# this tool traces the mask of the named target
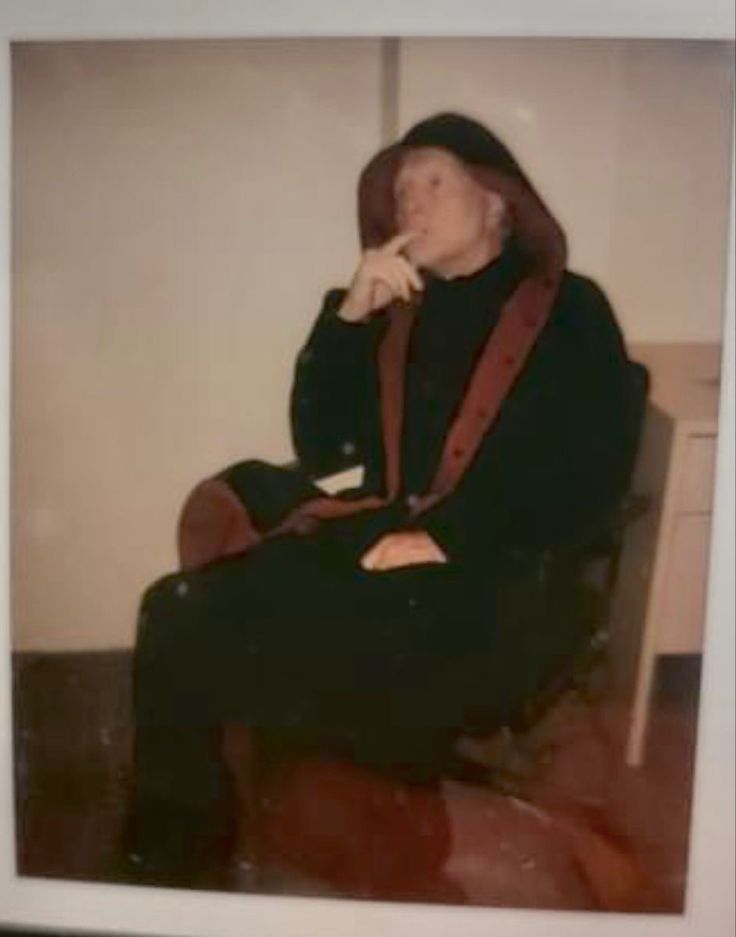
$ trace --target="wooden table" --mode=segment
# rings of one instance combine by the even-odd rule
[[[633,482],[633,492],[651,497],[650,509],[627,530],[612,607],[611,626],[612,661],[617,691],[624,698],[629,716],[625,740],[626,763],[639,766],[644,758],[647,726],[658,655],[698,653],[702,652],[716,446],[721,346],[714,344],[661,344],[632,346],[629,354],[649,367],[652,383],[642,440]]]

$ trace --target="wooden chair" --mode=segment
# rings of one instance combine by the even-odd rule
[[[341,754],[339,740],[298,738],[281,733],[228,724],[224,733],[224,756],[232,774],[237,810],[233,863],[237,883],[244,888],[259,888],[264,867],[288,868],[346,895],[384,899],[462,901],[462,894],[444,872],[451,835],[439,785],[443,777],[484,784],[494,781],[487,770],[458,754],[457,737],[437,736],[437,747],[428,763],[403,765],[410,770],[379,771],[352,763]],[[509,602],[509,614],[549,616],[560,593],[560,580],[574,575],[575,587],[567,590],[569,605],[554,613],[577,616],[587,636],[584,646],[530,695],[522,709],[509,720],[508,732],[524,734],[570,685],[581,686],[606,650],[608,609],[624,528],[645,506],[637,496],[627,496],[605,536],[589,546],[582,564],[579,552],[549,551],[538,557],[532,574],[521,584],[518,595]],[[248,532],[240,503],[221,476],[197,487],[187,501],[180,517],[179,542],[183,566],[189,568],[239,549]],[[643,366],[632,364],[632,403],[639,417],[634,422],[638,438],[648,387],[648,375]],[[482,718],[465,728],[469,736],[481,736],[489,731]],[[598,576],[588,575],[592,567],[598,570]]]

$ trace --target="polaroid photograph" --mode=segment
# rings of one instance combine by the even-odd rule
[[[732,600],[727,594],[732,395],[734,42],[725,29],[574,25],[553,31],[473,21],[462,33],[439,21],[315,31],[295,19],[273,24],[178,22],[164,11],[160,22],[82,29],[77,18],[6,28],[8,420],[7,838],[1,919],[17,925],[158,934],[376,934],[584,933],[727,934],[734,915],[727,861],[711,832],[729,838],[715,805],[733,776],[733,678],[723,666],[733,642]]]

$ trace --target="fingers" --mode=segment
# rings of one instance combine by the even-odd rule
[[[412,287],[418,291],[422,291],[424,288],[424,282],[421,276],[417,270],[409,261],[402,257],[397,257],[396,260],[404,272]]]
[[[382,267],[377,274],[377,277],[390,285],[395,295],[398,296],[407,302],[411,300],[411,284],[406,274],[400,266],[393,264],[390,266]]]
[[[382,308],[388,305],[394,298],[394,292],[389,285],[380,280],[375,280],[371,286],[370,299],[370,308],[375,309]]]
[[[391,255],[398,255],[401,250],[412,240],[417,236],[417,232],[410,231],[406,231],[398,234],[393,237],[382,246],[381,249]]]
[[[379,251],[374,257],[375,273],[378,277],[382,275],[384,279],[392,284],[398,294],[408,301],[410,299],[412,290],[420,291],[424,290],[424,283],[421,276],[414,266],[405,258],[401,256],[387,255]]]
[[[382,253],[393,259],[405,273],[413,287],[418,290],[422,290],[424,285],[420,275],[416,269],[400,252],[405,246],[418,236],[418,232],[412,231],[406,231],[395,236],[378,249],[378,254]]]
[[[372,546],[368,550],[362,557],[360,561],[360,566],[367,571],[374,571],[380,568],[379,563],[385,548],[386,538],[384,537]]]
[[[367,571],[386,571],[404,566],[432,563],[447,563],[447,557],[431,537],[421,530],[414,532],[398,532],[384,536],[367,551],[360,560],[360,566]]]
[[[422,291],[424,286],[421,276],[411,263],[398,252],[416,236],[416,232],[404,232],[391,239],[379,248],[370,248],[365,251],[338,315],[347,321],[355,322],[362,319],[375,309],[379,309],[386,306],[395,298],[399,298],[408,303],[412,300],[412,291]]]
[[[412,288],[418,291],[424,290],[424,283],[418,271],[400,252],[405,246],[418,236],[418,232],[408,231],[399,234],[388,241],[379,251],[388,255],[391,259],[400,269]]]

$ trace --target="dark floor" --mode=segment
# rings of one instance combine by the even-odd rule
[[[505,792],[452,782],[443,784],[444,801],[452,826],[453,848],[449,863],[454,879],[461,882],[467,904],[561,908],[619,908],[641,911],[681,912],[685,885],[699,671],[698,658],[668,658],[661,661],[646,763],[640,770],[625,767],[616,743],[622,714],[602,695],[592,703],[571,692],[558,702],[529,736],[511,741],[502,737],[474,742],[467,754],[479,761],[503,765],[509,786]],[[110,867],[123,812],[131,749],[129,653],[108,652],[80,654],[25,654],[14,658],[14,677],[18,867],[21,875],[99,881]],[[335,888],[283,871],[263,880],[260,889],[285,893],[336,894]],[[569,859],[571,838],[607,870],[603,891]],[[574,826],[560,820],[574,816]]]

